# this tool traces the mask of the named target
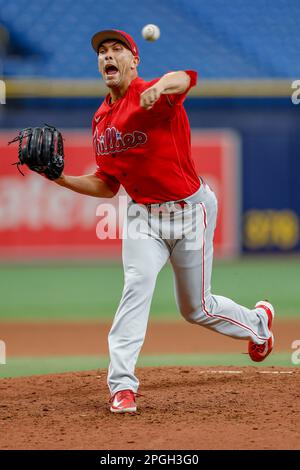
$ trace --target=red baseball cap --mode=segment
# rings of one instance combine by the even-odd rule
[[[123,31],[115,29],[111,29],[109,30],[104,30],[98,32],[92,37],[91,42],[93,48],[97,54],[100,46],[104,41],[109,40],[117,40],[125,44],[131,51],[134,56],[139,56],[138,48],[135,42],[131,36],[127,33]]]

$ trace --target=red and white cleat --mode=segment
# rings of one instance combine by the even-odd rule
[[[114,413],[133,413],[137,411],[136,401],[135,400],[135,396],[136,394],[131,390],[122,390],[120,391],[115,393],[110,400],[111,404],[110,411]]]
[[[257,344],[252,341],[249,341],[248,346],[248,352],[251,359],[256,362],[260,362],[264,360],[271,352],[273,348],[274,344],[274,336],[271,330],[272,326],[273,318],[274,320],[275,312],[273,306],[267,301],[260,301],[256,303],[255,308],[259,310],[259,314],[263,312],[267,314],[268,320],[268,327],[270,331],[270,336],[268,340],[261,344]]]

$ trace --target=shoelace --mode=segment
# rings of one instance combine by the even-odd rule
[[[136,397],[140,397],[144,395],[137,393],[136,393],[130,390],[123,390],[119,392],[117,392],[120,396],[120,400],[126,399],[131,399],[133,395],[134,399]],[[109,399],[109,403],[112,403],[114,399],[116,394],[115,394]]]
[[[254,344],[251,346],[251,350],[254,351],[258,352],[259,353],[263,353],[265,348],[265,344],[264,343],[262,344]]]

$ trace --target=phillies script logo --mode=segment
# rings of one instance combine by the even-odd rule
[[[118,131],[115,127],[110,128],[106,128],[104,134],[99,135],[97,128],[95,132],[93,141],[95,149],[97,155],[107,155],[113,153],[119,152],[123,152],[130,148],[145,144],[147,140],[147,134],[140,131],[133,131],[132,133],[128,133],[122,136],[122,133]]]

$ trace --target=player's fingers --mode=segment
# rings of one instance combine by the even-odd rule
[[[145,103],[143,106],[143,108],[147,110],[151,108],[153,106],[150,104]]]
[[[158,92],[156,88],[153,88],[151,91],[150,95],[151,99],[152,102],[158,101],[157,100],[159,96]]]
[[[147,108],[148,104],[146,99],[145,97],[141,97],[140,100],[140,106],[144,108]]]
[[[141,93],[140,98],[140,106],[145,108],[146,109],[150,109],[158,99],[159,98],[159,94],[157,90],[154,88],[150,88]]]
[[[153,99],[152,101],[151,97],[147,96],[143,96],[142,98],[141,96],[141,100],[140,102],[141,106],[147,109],[147,108],[153,104]]]
[[[159,97],[159,94],[157,89],[155,87],[153,90],[153,97],[154,101],[157,101]]]
[[[150,88],[141,93],[141,97],[145,98],[146,99],[151,99],[149,100],[153,101],[157,100],[158,96],[158,90],[155,88]]]
[[[146,100],[147,104],[152,106],[157,100],[157,97],[154,91],[151,91],[147,97]]]
[[[144,107],[144,109],[148,110],[152,108],[153,106],[153,104],[146,104],[142,107]]]
[[[148,90],[144,91],[140,96],[140,102],[141,106],[145,107],[144,106],[148,103],[148,98],[149,94]]]
[[[144,91],[140,96],[142,100],[146,101],[148,100],[151,93],[152,92],[148,89]]]

